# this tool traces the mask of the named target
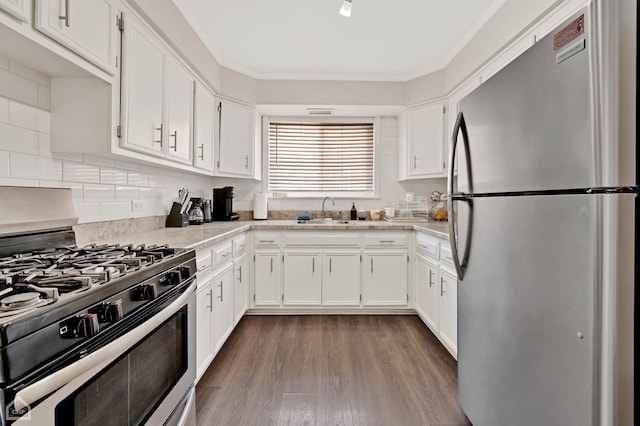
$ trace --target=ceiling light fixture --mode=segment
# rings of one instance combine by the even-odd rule
[[[351,16],[352,6],[352,0],[344,0],[339,12],[342,16],[349,17]]]

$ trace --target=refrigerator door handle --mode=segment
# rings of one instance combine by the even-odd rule
[[[455,196],[453,187],[454,169],[458,136],[461,131],[462,134],[465,154],[467,174],[469,180],[468,184],[470,193],[473,194],[473,185],[470,160],[469,151],[469,139],[463,112],[459,112],[455,124],[452,137],[452,147],[450,153],[448,175],[447,189],[450,199],[448,210],[450,240],[453,260],[457,275],[459,280],[463,280],[465,268],[468,260],[473,216],[473,200],[463,196]],[[464,201],[468,203],[470,209],[468,223],[467,242],[462,260],[460,260],[456,235],[455,219],[453,206],[455,201]]]

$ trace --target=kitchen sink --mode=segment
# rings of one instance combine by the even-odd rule
[[[317,225],[321,224],[328,225],[340,225],[338,224],[347,225],[355,223],[353,222],[355,221],[345,220],[323,219],[319,219],[301,220],[294,221],[298,224],[304,224]]]

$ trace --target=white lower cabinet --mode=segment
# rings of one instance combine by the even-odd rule
[[[213,293],[211,285],[213,276],[210,274],[205,278],[198,277],[198,288],[196,294],[196,355],[197,377],[201,377],[213,358],[215,348],[214,341]]]
[[[254,257],[254,306],[280,306],[281,301],[280,270],[281,263],[280,259],[280,249],[276,250],[256,250]]]
[[[392,306],[404,306],[408,304],[407,270],[408,260],[408,255],[406,250],[392,250],[387,251],[371,251],[365,252],[363,267],[363,305],[368,306],[385,305]]]
[[[249,267],[248,269],[249,262],[246,254],[234,260],[234,284],[233,288],[234,310],[234,324],[238,323],[248,308],[249,296]]]
[[[234,323],[233,308],[234,310],[233,293],[233,267],[230,263],[214,273],[212,285],[213,295],[214,327],[214,344],[217,351],[222,345],[233,329]]]
[[[322,278],[322,303],[326,305],[356,306],[360,305],[360,250],[337,250],[335,251],[324,251],[322,261],[323,261]]]
[[[421,254],[417,254],[415,261],[414,277],[416,285],[416,293],[415,308],[429,327],[436,333],[438,333],[439,327],[439,307],[440,303],[439,286],[439,266],[437,265]]]
[[[320,305],[322,302],[322,281],[321,254],[313,251],[291,251],[285,250],[284,254],[283,277],[283,301],[284,305]]]
[[[439,283],[440,307],[440,337],[442,341],[454,355],[457,351],[457,277],[453,274],[442,268]]]
[[[455,358],[457,354],[457,280],[453,267],[452,259],[448,241],[428,235],[418,234],[416,238],[416,253],[414,266],[415,302],[415,308],[420,317]]]

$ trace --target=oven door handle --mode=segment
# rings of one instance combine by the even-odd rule
[[[139,342],[181,309],[187,302],[193,291],[193,282],[188,289],[168,306],[160,312],[139,326],[105,346],[39,381],[28,386],[16,393],[14,405],[17,410],[25,408],[42,398],[54,392],[87,371],[94,369],[99,371],[113,361],[130,348]]]

